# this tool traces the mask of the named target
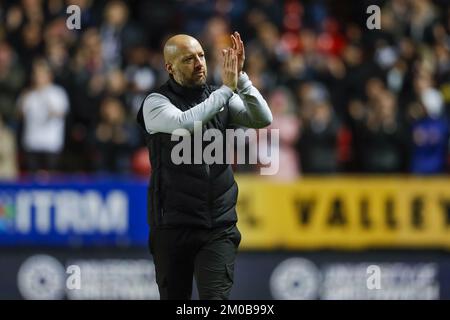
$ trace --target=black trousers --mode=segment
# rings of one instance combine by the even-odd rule
[[[155,228],[150,231],[150,250],[153,256],[159,293],[162,300],[172,299],[183,300],[190,300],[192,295],[192,288],[193,278],[195,278],[200,300],[228,300],[233,283],[235,259],[241,239],[241,235],[236,225],[231,226],[209,229],[187,228],[171,228],[163,229]]]

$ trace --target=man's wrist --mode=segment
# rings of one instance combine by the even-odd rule
[[[233,88],[232,88],[229,86],[225,84],[224,83],[221,87],[222,90],[223,88],[225,92],[233,94],[234,92]]]

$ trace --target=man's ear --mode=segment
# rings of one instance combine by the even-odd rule
[[[165,66],[166,69],[169,74],[172,75],[173,73],[173,67],[171,63],[166,63]]]

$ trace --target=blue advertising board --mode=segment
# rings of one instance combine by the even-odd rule
[[[21,181],[12,183],[0,182],[0,246],[69,246],[73,247],[96,246],[146,246],[148,237],[147,212],[147,181],[130,179],[106,178],[101,179],[77,178],[72,177],[60,180],[44,181]]]
[[[450,254],[441,252],[412,250],[406,251],[388,251],[332,252],[239,252],[235,261],[234,282],[230,297],[233,300],[437,300],[450,298]],[[159,299],[154,263],[149,251],[145,248],[42,248],[0,248],[0,299],[67,299],[74,300]],[[198,299],[196,285],[194,280],[192,299]]]

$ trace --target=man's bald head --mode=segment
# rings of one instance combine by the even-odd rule
[[[191,87],[204,84],[206,80],[207,70],[204,52],[199,42],[194,37],[184,34],[178,34],[168,39],[164,46],[164,58],[167,72],[180,84],[184,86]]]
[[[197,39],[191,36],[184,34],[180,34],[173,36],[167,40],[164,46],[164,55],[165,63],[171,63],[180,53],[184,49],[195,46],[201,46]]]

